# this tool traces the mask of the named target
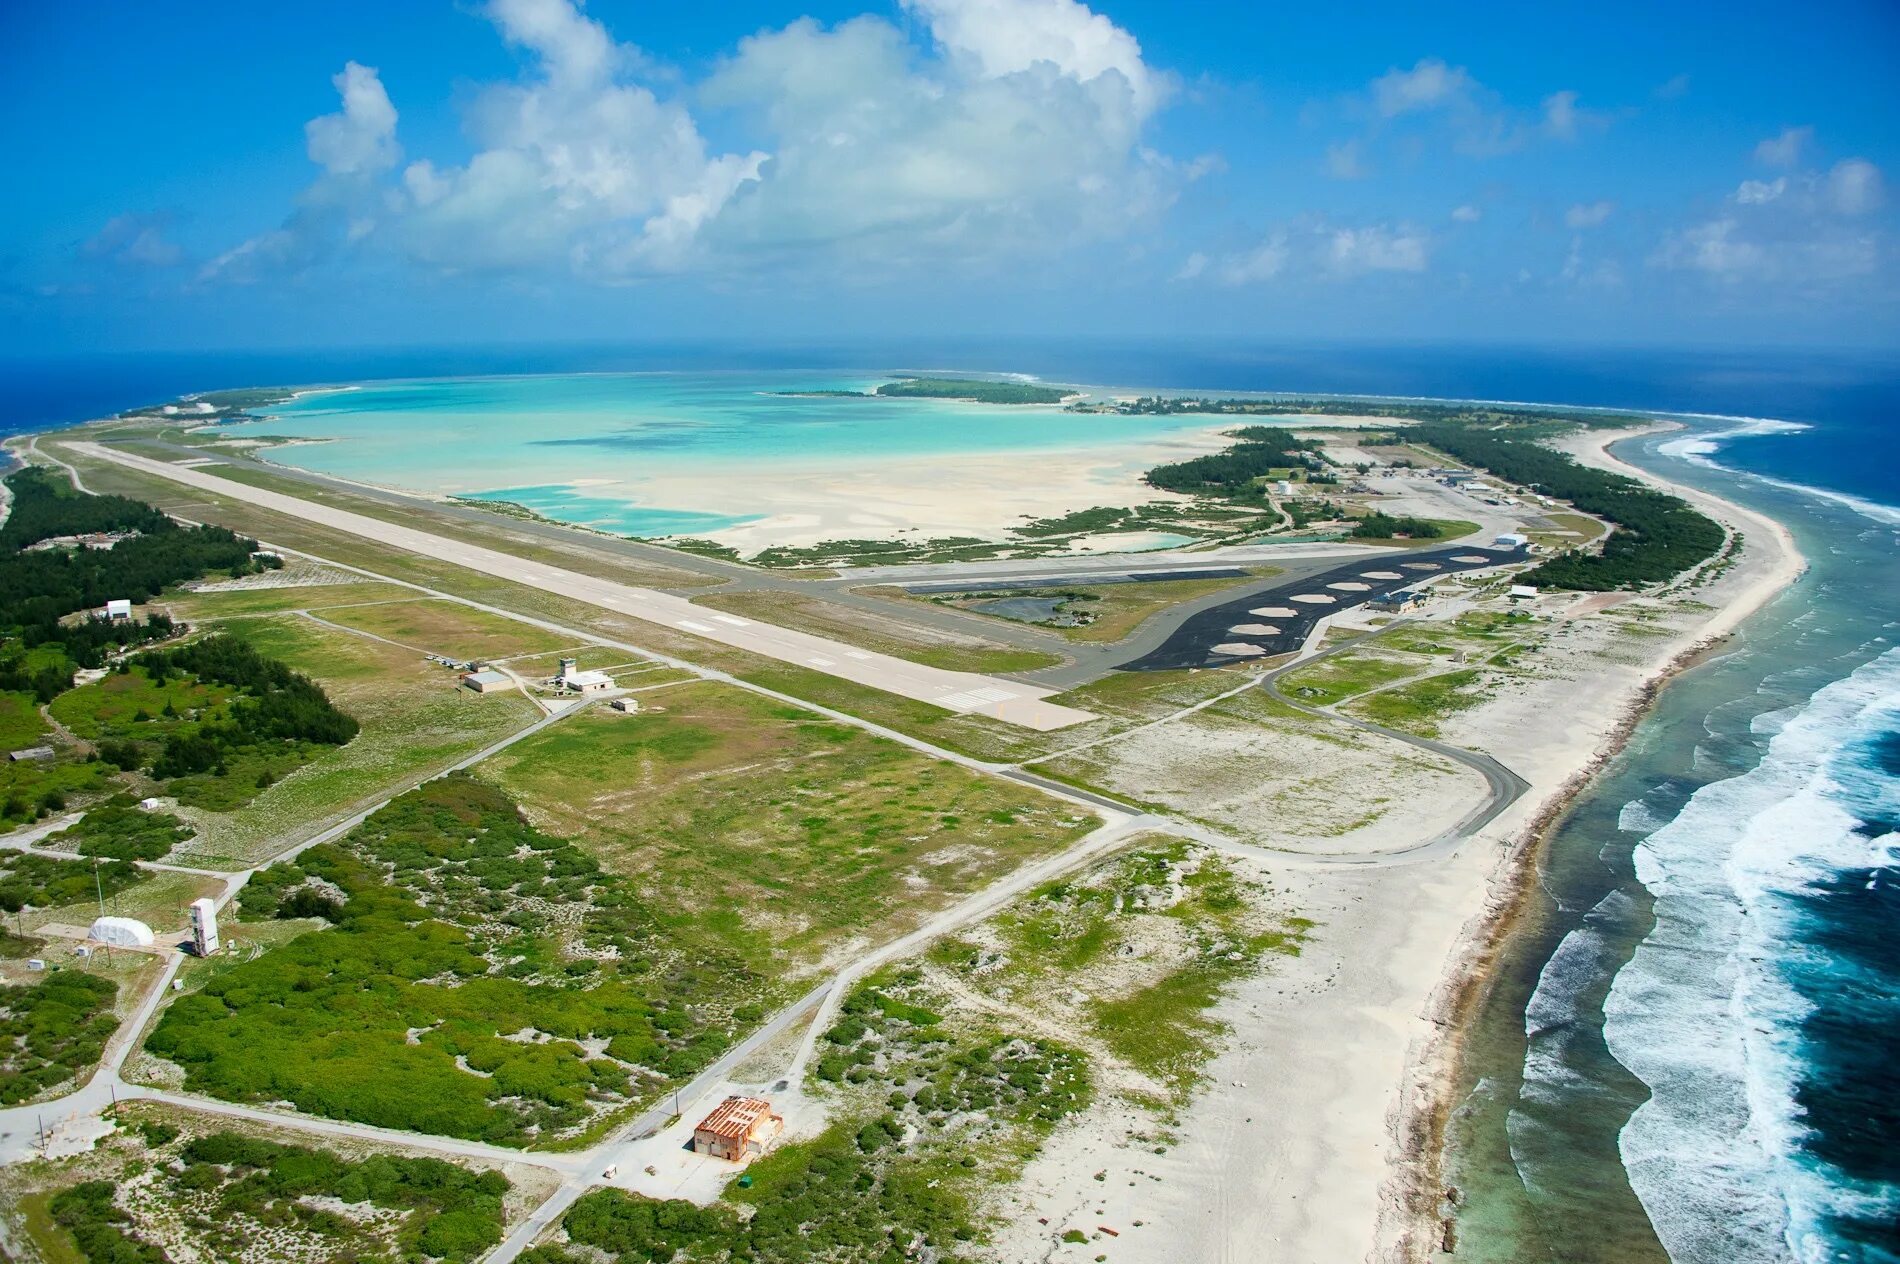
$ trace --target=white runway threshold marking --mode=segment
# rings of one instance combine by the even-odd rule
[[[828,675],[957,712],[970,712],[1041,732],[1062,728],[1096,718],[1090,713],[1046,701],[1056,690],[980,674],[939,669],[885,654],[863,651],[825,637],[754,621],[718,626],[698,620],[703,611],[683,598],[570,571],[492,549],[92,443],[70,443],[72,451],[408,551],[605,608],[666,627],[687,629],[706,639],[799,666],[810,665]]]

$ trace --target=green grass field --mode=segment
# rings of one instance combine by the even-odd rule
[[[406,650],[323,626],[294,614],[231,621],[224,629],[312,678],[363,727],[347,746],[328,750],[233,813],[188,812],[200,836],[172,857],[179,862],[209,867],[239,867],[272,854],[299,835],[345,816],[527,725],[539,712],[517,692],[480,696],[460,687],[454,672],[424,663]]]
[[[323,612],[324,619],[391,640],[424,653],[437,653],[460,659],[486,659],[555,651],[565,647],[568,640],[544,629],[451,602],[432,599],[420,599],[413,601],[332,608]]]
[[[841,639],[860,647],[945,669],[989,673],[1027,671],[1055,665],[1062,660],[1055,654],[992,642],[975,635],[938,633],[902,622],[901,607],[888,616],[870,613],[815,597],[777,592],[743,592],[695,597],[695,603],[819,635]]]
[[[1348,705],[1350,713],[1375,723],[1430,738],[1439,736],[1439,722],[1450,715],[1479,705],[1487,697],[1479,687],[1483,674],[1475,670],[1463,670],[1441,674],[1394,687]]]
[[[1429,669],[1429,663],[1416,660],[1398,659],[1360,651],[1341,654],[1291,673],[1280,679],[1279,686],[1288,696],[1310,705],[1327,706]]]
[[[414,599],[413,591],[402,586],[373,581],[349,584],[272,587],[211,592],[178,591],[167,594],[157,602],[176,619],[192,623],[303,609],[318,610],[373,601]]]
[[[665,708],[630,717],[598,709],[545,730],[482,764],[476,771],[517,797],[532,817],[554,833],[580,838],[610,869],[633,878],[670,931],[712,937],[774,978],[805,970],[845,939],[893,937],[933,909],[1024,862],[1057,849],[1093,827],[1095,820],[1032,791],[990,779],[778,702],[715,683],[683,685],[654,694],[650,705]]]

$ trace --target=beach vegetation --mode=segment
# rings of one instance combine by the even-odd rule
[[[901,376],[876,388],[875,395],[890,398],[920,398],[968,401],[992,404],[1058,404],[1075,393],[1070,390],[1033,383],[951,378]]]
[[[0,1105],[11,1106],[26,1102],[78,1076],[100,1060],[106,1044],[119,1025],[112,1008],[118,986],[110,980],[79,970],[55,969],[30,984],[0,984]]]
[[[285,1100],[313,1114],[518,1147],[577,1139],[612,1114],[696,1072],[723,1049],[738,1027],[734,1011],[758,989],[742,962],[664,940],[652,910],[634,890],[575,845],[532,827],[505,793],[458,773],[400,796],[343,839],[260,871],[240,899],[245,917],[317,917],[327,924],[218,974],[168,1007],[146,1049],[184,1067],[186,1088],[234,1101]]]

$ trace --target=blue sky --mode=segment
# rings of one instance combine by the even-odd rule
[[[1517,4],[1307,6],[1130,0],[915,0],[665,6],[620,0],[203,3],[3,7],[0,49],[9,95],[0,134],[15,181],[0,205],[0,336],[24,352],[713,337],[1072,334],[1710,344],[1900,345],[1900,10],[1889,3],[1541,6]]]

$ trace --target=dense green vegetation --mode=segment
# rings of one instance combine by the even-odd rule
[[[103,607],[109,599],[149,600],[167,586],[214,570],[240,573],[280,564],[273,558],[254,557],[255,543],[217,526],[182,527],[149,505],[123,497],[81,495],[45,469],[26,467],[6,479],[14,502],[0,535],[0,611],[6,611],[4,628],[28,647],[55,643],[79,666],[100,666],[108,647],[161,638],[171,633],[169,620],[60,623],[68,614]],[[138,532],[109,549],[76,548],[24,551],[27,546],[52,537],[102,531]]]
[[[263,746],[340,746],[357,734],[358,723],[333,705],[319,685],[280,662],[262,656],[244,640],[218,634],[172,650],[143,653],[135,662],[157,686],[174,673],[232,687],[240,693],[221,717],[200,722],[192,731],[171,734],[152,767],[152,775],[161,780],[223,770],[234,756]]]
[[[122,794],[89,809],[79,822],[53,836],[55,841],[76,841],[79,855],[124,860],[156,860],[167,854],[174,845],[192,838],[193,830],[176,816],[167,812],[142,810],[128,795]]]
[[[1403,537],[1418,540],[1441,538],[1444,533],[1439,523],[1435,520],[1401,516],[1392,516],[1377,511],[1360,519],[1350,534],[1353,538],[1374,539],[1387,539]]]
[[[1140,415],[1210,414],[1214,415],[1383,417],[1412,421],[1478,425],[1515,424],[1569,424],[1591,426],[1620,426],[1629,424],[1629,415],[1579,410],[1561,412],[1538,408],[1456,403],[1437,404],[1343,399],[1156,397],[1113,403],[1071,405],[1072,410]]]
[[[320,846],[255,875],[239,900],[247,917],[323,917],[334,928],[313,931],[223,973],[167,1009],[147,1048],[186,1067],[188,1088],[233,1100],[288,1100],[310,1113],[512,1145],[543,1144],[585,1129],[603,1112],[653,1095],[669,1082],[695,1073],[723,1049],[737,1026],[730,996],[746,975],[728,959],[670,958],[658,969],[653,916],[635,894],[572,844],[533,829],[504,794],[462,774],[428,783],[391,803],[340,843]],[[604,1055],[590,1055],[582,1040],[607,1041]]]
[[[22,1103],[76,1076],[99,1060],[119,1021],[111,1009],[118,990],[114,982],[79,970],[55,970],[33,984],[0,985],[0,1106]]]
[[[1295,438],[1289,431],[1274,427],[1245,427],[1231,433],[1240,442],[1220,452],[1158,466],[1148,471],[1144,479],[1152,486],[1167,491],[1239,501],[1261,502],[1267,499],[1259,481],[1288,468],[1304,468],[1315,460],[1320,444]]]
[[[1434,424],[1416,427],[1409,433],[1417,440],[1553,498],[1569,501],[1582,511],[1610,520],[1617,527],[1602,543],[1600,554],[1573,552],[1552,557],[1523,575],[1523,582],[1549,587],[1601,591],[1665,582],[1716,555],[1727,537],[1723,527],[1678,498],[1655,490],[1626,475],[1585,466],[1565,454],[1507,432]]]
[[[397,1255],[407,1260],[471,1261],[500,1241],[507,1179],[498,1172],[474,1173],[445,1160],[377,1155],[353,1161],[326,1150],[275,1143],[230,1132],[211,1133],[178,1144],[176,1127],[148,1124],[140,1129],[156,1151],[176,1150],[175,1160],[155,1165],[157,1195],[169,1211],[182,1214],[197,1243],[214,1252],[214,1258],[245,1258],[255,1252],[264,1233],[309,1235],[335,1261],[386,1257],[387,1223],[341,1215],[315,1204],[320,1197],[401,1215],[392,1236]],[[138,1234],[135,1214],[116,1204],[114,1183],[90,1180],[60,1191],[49,1204],[54,1221],[70,1232],[87,1264],[168,1264],[163,1248]]]
[[[29,907],[39,909],[51,908],[113,896],[144,880],[145,874],[128,861],[63,860],[27,852],[0,851],[0,911],[16,912]]]
[[[1065,389],[1028,383],[923,377],[903,377],[881,385],[874,392],[883,397],[969,400],[993,404],[1044,404],[1059,403],[1074,392]]]
[[[984,1188],[1007,1175],[1059,1121],[1088,1104],[1091,1092],[1085,1062],[1076,1052],[1051,1042],[985,1031],[954,1031],[927,1007],[917,971],[888,972],[855,990],[825,1040],[819,1075],[858,1086],[846,1116],[812,1141],[784,1146],[749,1166],[750,1188],[730,1188],[728,1199],[745,1204],[749,1217],[729,1202],[702,1209],[680,1201],[657,1202],[614,1190],[595,1191],[576,1202],[562,1223],[569,1241],[609,1253],[624,1264],[657,1260],[851,1264],[930,1258],[949,1264],[971,1258],[982,1231],[979,1197]],[[573,1264],[582,1256],[556,1246],[523,1257],[539,1264]]]

